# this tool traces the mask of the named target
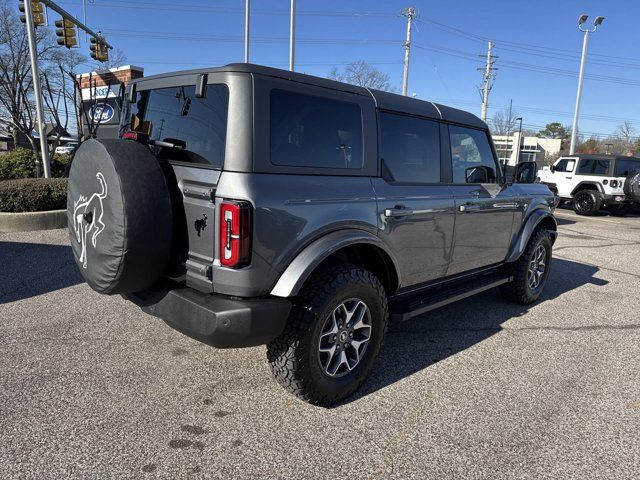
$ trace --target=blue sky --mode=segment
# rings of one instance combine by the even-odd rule
[[[399,13],[408,6],[415,6],[420,13],[414,31],[409,90],[420,98],[437,101],[480,114],[480,98],[476,86],[481,83],[480,67],[488,38],[495,42],[497,77],[491,94],[489,115],[513,102],[514,110],[523,116],[525,125],[534,129],[554,120],[570,125],[574,106],[582,36],[576,26],[578,14],[591,14],[590,23],[598,14],[606,17],[604,24],[591,38],[583,97],[580,127],[581,132],[611,133],[624,120],[631,121],[640,135],[640,67],[639,36],[636,17],[640,16],[640,3],[630,0],[606,1],[567,0],[543,1],[412,1],[298,0],[296,63],[299,71],[324,77],[332,67],[363,59],[389,74],[393,83],[399,87],[402,75],[403,44],[406,25]],[[144,67],[147,74],[243,61],[244,0],[202,0],[168,1],[94,0],[87,5],[89,27],[104,31],[111,44],[124,51],[130,63]],[[288,68],[288,0],[252,0],[251,62]],[[58,0],[61,6],[80,18],[82,9],[80,0]]]

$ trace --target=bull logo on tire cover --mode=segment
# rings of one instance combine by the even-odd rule
[[[105,225],[102,221],[104,212],[103,207],[103,201],[107,195],[107,184],[102,173],[98,172],[96,176],[101,185],[102,191],[99,193],[94,193],[88,199],[83,194],[74,203],[74,211],[73,215],[74,221],[74,232],[77,240],[81,246],[81,254],[79,260],[85,270],[87,267],[87,237],[91,232],[91,244],[95,248],[98,235],[104,230]]]

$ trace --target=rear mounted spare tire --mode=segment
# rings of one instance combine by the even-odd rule
[[[630,174],[627,177],[624,184],[624,193],[628,198],[637,202],[640,202],[640,171],[635,171]]]
[[[82,143],[76,152],[69,173],[67,201],[68,228],[74,257],[86,282],[96,291],[106,294],[119,294],[143,290],[157,281],[168,263],[172,236],[172,217],[169,193],[165,179],[158,161],[146,146],[129,140],[113,139],[91,139]]]

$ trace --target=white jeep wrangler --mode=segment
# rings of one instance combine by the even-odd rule
[[[605,209],[613,216],[623,216],[630,212],[634,204],[640,206],[640,158],[625,156],[597,155],[576,155],[559,158],[552,167],[544,167],[539,173],[540,181],[544,183],[552,183],[556,185],[561,202],[571,202],[576,213],[580,215],[592,215],[601,209]]]

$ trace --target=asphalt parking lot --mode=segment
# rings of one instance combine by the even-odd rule
[[[264,347],[239,350],[216,350],[185,337],[120,298],[100,296],[83,284],[74,264],[64,230],[0,235],[0,478],[66,479],[225,478],[367,478],[374,479],[519,478],[640,479],[640,217],[579,217],[564,208],[558,214],[560,234],[554,253],[551,277],[541,301],[528,308],[505,303],[496,290],[438,310],[418,319],[392,326],[375,373],[357,395],[333,409],[314,408],[291,397],[270,378]]]

